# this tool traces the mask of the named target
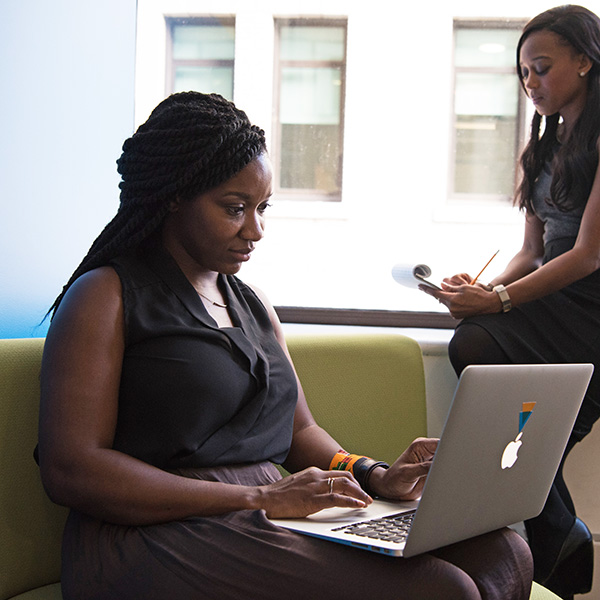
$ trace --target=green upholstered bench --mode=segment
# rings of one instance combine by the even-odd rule
[[[413,339],[393,335],[340,335],[288,336],[287,343],[314,417],[333,437],[352,452],[391,462],[417,437],[426,435],[427,425],[423,363],[420,347]]]
[[[43,344],[43,339],[0,340],[0,599],[39,600],[58,600],[62,597],[60,590],[60,543],[67,510],[52,503],[46,496],[41,483],[38,468],[33,459],[33,450],[37,442],[37,428],[39,400],[39,376]]]
[[[402,336],[300,336],[289,338],[290,349],[315,416],[342,443],[352,450],[390,461],[414,438],[426,433],[425,390],[421,352],[417,343]],[[0,340],[0,600],[60,600],[60,552],[61,536],[67,511],[49,501],[44,492],[32,454],[36,443],[39,396],[39,373],[44,339]],[[535,584],[530,600],[550,600],[557,597]]]

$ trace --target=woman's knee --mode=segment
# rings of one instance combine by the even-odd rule
[[[435,555],[454,564],[464,571],[475,583],[483,600],[528,600],[533,576],[533,561],[529,547],[522,537],[510,529],[502,529],[438,550]]]
[[[458,376],[466,366],[473,364],[505,364],[511,362],[501,346],[487,330],[477,324],[471,323],[462,323],[456,330],[449,343],[448,350],[450,362]]]
[[[455,600],[483,600],[475,581],[462,569],[454,563],[429,554],[413,559],[409,559],[412,568],[409,577],[404,581],[405,585],[398,594],[398,600],[430,600],[434,599]],[[421,561],[420,567],[414,567]]]
[[[480,355],[479,349],[481,345],[477,333],[478,326],[464,324],[457,328],[448,345],[449,360],[458,376],[467,365],[476,363]]]
[[[506,528],[488,535],[487,548],[485,554],[488,559],[482,561],[478,572],[472,574],[480,589],[483,600],[527,600],[530,596],[531,587],[533,578],[533,558],[528,544],[521,536],[511,529]]]
[[[459,569],[455,569],[453,573],[447,573],[438,580],[439,585],[432,581],[427,591],[423,596],[423,600],[430,600],[434,598],[438,598],[446,600],[485,600],[482,596],[476,584],[468,574]]]

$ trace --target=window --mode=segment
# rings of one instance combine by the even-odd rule
[[[522,145],[523,109],[522,95],[515,68],[515,50],[520,33],[522,22],[509,28],[492,23],[478,24],[455,22],[454,37],[454,95],[453,168],[451,172],[451,197],[463,199],[475,197],[499,200],[512,200],[514,190],[518,155]]]
[[[167,18],[167,25],[170,36],[168,47],[171,59],[166,62],[170,67],[167,72],[167,93],[192,90],[208,93],[218,93],[228,99],[233,100],[235,37],[235,29],[232,19],[215,19],[209,18],[189,19]]]
[[[442,10],[431,10],[431,3],[389,3],[383,14],[369,3],[321,0],[318,8],[301,0],[176,0],[138,0],[136,79],[136,127],[165,96],[165,81],[175,80],[175,69],[195,61],[210,61],[198,66],[227,67],[232,99],[265,133],[274,169],[274,195],[267,216],[266,235],[239,276],[261,288],[276,306],[304,312],[308,319],[331,319],[332,311],[344,311],[339,322],[349,322],[370,312],[385,325],[398,314],[421,318],[420,324],[454,323],[443,306],[420,291],[396,284],[390,273],[394,264],[429,264],[434,282],[458,272],[477,273],[495,251],[501,250],[485,273],[491,280],[522,245],[523,217],[509,200],[514,188],[517,156],[526,133],[524,109],[534,110],[521,92],[515,72],[515,48],[522,24],[543,9],[535,0],[525,0],[508,8],[498,4],[483,11],[478,0],[450,0]],[[185,35],[187,50],[182,53],[174,41]],[[427,22],[427,32],[414,24]]]
[[[274,128],[277,163],[276,175],[278,191],[305,198],[341,201],[341,187],[343,144],[343,117],[346,47],[346,21],[320,21],[284,19],[276,21],[277,48],[276,53],[276,103],[277,117]]]

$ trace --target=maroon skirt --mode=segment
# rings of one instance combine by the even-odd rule
[[[72,510],[63,535],[62,578],[63,597],[67,600],[229,600],[324,600],[345,600],[375,598],[379,600],[471,599],[525,600],[529,598],[532,570],[529,548],[514,531],[506,529],[450,546],[435,552],[408,559],[389,557],[301,535],[275,526],[269,522],[263,510],[231,512],[217,517],[195,518],[148,526],[137,527],[109,524]],[[265,485],[280,478],[279,472],[270,462],[253,465],[181,470],[177,474],[198,479],[246,485]]]

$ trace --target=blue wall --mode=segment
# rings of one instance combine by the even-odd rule
[[[44,336],[49,322],[39,325],[49,307],[97,235],[114,214],[118,206],[118,176],[115,163],[125,138],[131,135],[133,126],[136,2],[131,0],[3,0],[0,6],[0,123],[0,338]]]

